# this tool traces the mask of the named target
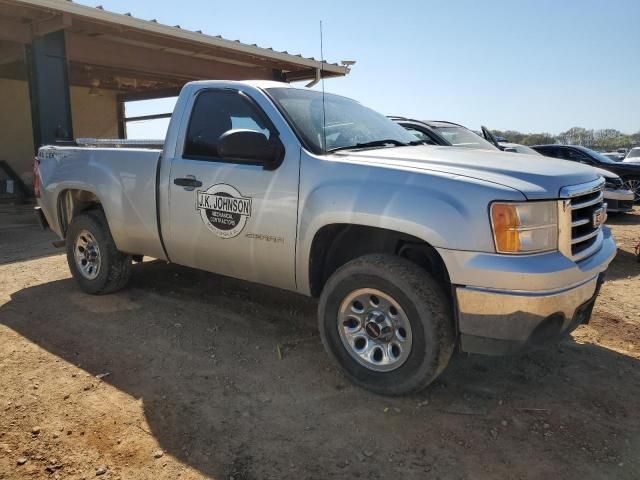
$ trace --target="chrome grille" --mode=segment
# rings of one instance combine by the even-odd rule
[[[604,201],[604,180],[600,179],[588,184],[566,187],[562,190],[561,195],[566,198],[562,203],[563,216],[570,225],[570,229],[566,229],[566,235],[563,253],[575,261],[580,261],[594,254],[600,247],[603,239],[602,230],[602,225],[606,219],[606,205]],[[563,243],[561,237],[561,251]]]

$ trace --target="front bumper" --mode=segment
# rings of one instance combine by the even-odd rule
[[[608,212],[618,213],[631,211],[633,209],[633,205],[635,198],[634,193],[629,190],[623,189],[606,189],[604,193],[604,197],[607,207]]]
[[[518,353],[540,347],[558,340],[581,324],[588,323],[600,286],[604,279],[604,272],[579,286],[560,291],[528,294],[509,292],[500,292],[460,287],[456,290],[461,347],[464,352],[498,355]]]
[[[579,324],[587,323],[606,270],[617,250],[609,230],[604,228],[604,239],[600,249],[593,255],[582,261],[576,263],[556,252],[545,254],[525,256],[513,256],[444,250],[439,250],[448,269],[454,288],[457,310],[458,330],[460,335],[461,349],[466,352],[498,355],[516,353],[536,348],[559,339],[576,328]]]

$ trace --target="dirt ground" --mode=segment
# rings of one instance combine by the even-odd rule
[[[609,219],[620,249],[596,307],[592,321],[559,346],[521,357],[499,358],[459,355],[436,383],[419,395],[389,399],[353,387],[327,362],[316,327],[315,301],[292,294],[156,261],[135,265],[131,287],[117,294],[94,298],[81,293],[70,277],[63,254],[49,245],[54,236],[40,231],[22,211],[0,206],[0,479],[80,478],[123,479],[324,479],[329,478],[402,479],[543,479],[640,478],[640,301],[638,297],[640,266],[631,252],[640,235],[640,211]]]

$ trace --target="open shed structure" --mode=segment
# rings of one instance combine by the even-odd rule
[[[119,14],[62,0],[0,0],[0,146],[0,166],[17,181],[16,190],[20,188],[19,182],[30,185],[33,156],[39,145],[85,137],[126,138],[126,121],[123,102],[175,96],[186,82],[204,79],[272,79],[290,82],[342,76],[349,72],[348,66],[333,64],[206,34],[133,17],[129,14]],[[6,182],[1,182],[0,195],[6,192]]]

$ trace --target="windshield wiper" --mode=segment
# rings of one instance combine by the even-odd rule
[[[386,139],[384,140],[377,140],[369,142],[360,143],[353,145],[338,147],[331,149],[327,150],[327,153],[332,153],[337,151],[361,148],[382,147],[390,144],[396,146],[405,146],[417,144],[413,142],[406,143],[393,139]]]

